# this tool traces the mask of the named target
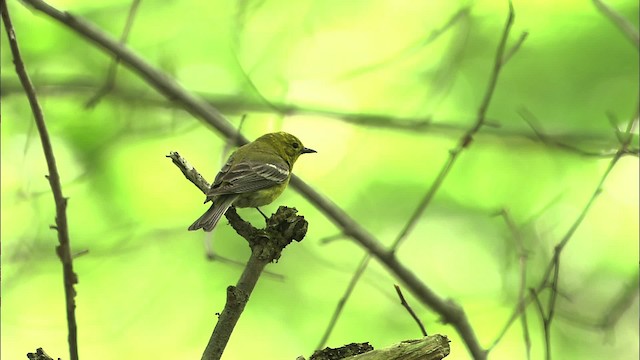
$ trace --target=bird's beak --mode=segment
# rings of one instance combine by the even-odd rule
[[[318,152],[314,150],[309,148],[304,147],[302,151],[302,154],[307,153],[316,153]]]

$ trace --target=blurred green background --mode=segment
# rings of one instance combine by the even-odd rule
[[[242,132],[250,139],[277,129],[291,132],[319,153],[301,158],[294,172],[335,202],[386,245],[391,244],[442,167],[459,137],[473,122],[484,94],[508,7],[507,1],[215,1],[141,1],[127,44],[148,61],[212,103],[237,127],[243,114]],[[202,196],[164,156],[177,150],[210,179],[218,172],[226,141],[212,129],[158,94],[126,68],[119,68],[115,88],[92,109],[84,105],[104,83],[111,59],[102,51],[45,16],[10,0],[9,7],[28,71],[37,88],[52,139],[66,196],[73,252],[90,251],[75,260],[80,358],[84,359],[199,358],[225,301],[225,287],[236,282],[242,267],[205,258],[206,233],[185,230],[205,209]],[[513,45],[524,30],[530,35],[502,72],[487,115],[490,126],[483,128],[469,149],[462,154],[434,200],[399,251],[399,259],[440,295],[462,304],[483,346],[491,345],[515,307],[519,281],[518,255],[513,234],[496,211],[507,208],[527,247],[527,287],[537,286],[557,243],[575,221],[597,185],[612,156],[589,156],[540,143],[521,115],[522,108],[531,113],[540,129],[552,139],[594,153],[613,154],[618,144],[612,123],[623,131],[638,107],[638,51],[590,1],[514,1],[516,19],[508,45]],[[26,98],[17,79],[3,29],[2,42],[1,234],[2,252],[1,358],[22,360],[39,346],[55,357],[68,358],[61,266],[55,254],[54,207],[41,146]],[[638,359],[638,157],[627,156],[616,165],[597,200],[563,253],[557,314],[551,331],[554,359]],[[224,359],[290,359],[313,352],[364,250],[348,239],[322,242],[340,231],[291,188],[264,212],[274,212],[278,205],[295,206],[311,223],[305,241],[288,247],[279,263],[267,269],[286,278],[262,277],[226,351]],[[416,325],[396,300],[393,277],[374,260],[349,301],[327,346],[369,341],[377,348],[420,336]],[[132,3],[118,0],[96,2],[66,1],[51,4],[86,18],[118,39]],[[452,340],[450,360],[471,358],[457,333],[405,291],[429,332],[445,334]],[[242,262],[248,258],[248,247],[223,221],[214,234],[216,253]],[[516,322],[490,354],[491,359],[526,358],[521,325]],[[535,360],[545,355],[540,319],[534,305],[527,310]],[[611,311],[629,286],[630,302],[613,325],[602,330],[592,325]],[[606,2],[638,26],[638,1],[614,0]],[[261,216],[250,208],[239,213],[258,226]],[[637,125],[632,146],[638,148]]]

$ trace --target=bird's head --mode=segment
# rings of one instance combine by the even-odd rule
[[[315,150],[305,147],[299,139],[293,135],[285,132],[278,132],[274,133],[270,133],[263,135],[254,141],[267,144],[271,147],[291,166],[293,165],[300,155],[307,153],[316,153]]]

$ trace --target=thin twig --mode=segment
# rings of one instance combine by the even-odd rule
[[[85,104],[85,108],[91,108],[97,105],[100,100],[113,89],[117,73],[117,69],[120,61],[120,56],[115,56],[110,65],[107,72],[106,82]],[[141,0],[133,0],[131,4],[125,25],[120,40],[120,44],[126,44],[138,8]]]
[[[594,317],[590,308],[589,314],[582,315],[570,312],[558,313],[558,317],[571,322],[576,323],[583,327],[599,331],[612,331],[625,312],[633,305],[635,300],[638,296],[638,283],[640,279],[640,274],[637,270],[635,275],[628,280],[616,295],[611,298],[609,307],[600,315]]]
[[[640,274],[637,270],[635,276],[630,280],[627,283],[614,299],[608,311],[604,313],[599,322],[599,327],[602,329],[606,329],[614,327],[625,311],[631,307],[636,297],[638,297],[638,285],[640,278]]]
[[[549,318],[545,314],[544,307],[538,296],[538,292],[534,289],[530,289],[530,295],[535,303],[541,318],[543,324],[543,328],[545,348],[545,360],[551,360],[551,352],[550,343],[551,345],[550,336],[550,322]]]
[[[239,261],[225,257],[215,253],[206,253],[207,260],[212,261],[217,261],[223,264],[227,264],[243,268],[246,266],[246,262]],[[280,281],[285,281],[286,277],[284,275],[267,270],[263,270],[262,274],[275,280]]]
[[[343,294],[339,300],[328,324],[316,348],[316,349],[320,349],[324,347],[336,324],[351,294],[354,290],[356,285],[363,274],[371,258],[369,255],[362,258],[362,259],[352,277]]]
[[[507,63],[520,48],[528,36],[528,32],[523,32],[518,39],[514,45],[512,45],[508,53],[505,54],[503,58],[503,65]]]
[[[525,298],[527,271],[526,263],[528,256],[520,231],[517,227],[510,214],[506,209],[502,209],[501,214],[511,233],[511,237],[513,238],[519,261],[520,276],[516,306],[516,311],[520,314],[522,325],[527,359],[530,359],[531,353],[531,343],[526,314],[526,302]],[[501,338],[500,336],[489,349],[489,351],[498,343]]]
[[[9,14],[6,0],[0,0],[2,17],[7,34],[17,74],[20,79],[29,102],[40,137],[49,173],[47,177],[52,190],[56,210],[55,227],[57,231],[59,244],[56,248],[56,252],[62,264],[65,296],[70,360],[78,360],[77,324],[75,314],[75,297],[76,293],[74,287],[78,280],[73,268],[73,257],[71,253],[66,209],[68,200],[63,194],[55,157],[44,118],[43,112],[21,56],[15,32]]]
[[[407,59],[434,42],[450,30],[457,24],[469,19],[470,11],[470,7],[462,7],[454,14],[449,19],[444,25],[439,28],[434,29],[424,40],[420,40],[396,52],[392,55],[377,62],[362,66],[360,66],[356,69],[345,73],[339,76],[336,80],[341,81],[345,79],[350,79],[382,69],[396,62],[400,59]]]
[[[612,22],[618,27],[627,38],[636,48],[636,49],[640,49],[640,36],[638,30],[632,23],[610,7],[604,3],[600,0],[593,0],[593,2],[600,12],[601,12]]]
[[[330,235],[323,238],[318,241],[320,244],[325,245],[336,241],[345,239],[346,237],[344,234],[340,233],[335,233],[337,234]]]
[[[614,155],[616,151],[611,151],[610,153],[602,152],[592,152],[578,148],[572,145],[566,144],[556,140],[545,134],[540,128],[539,122],[532,112],[525,108],[521,108],[518,112],[521,117],[529,126],[532,130],[539,141],[548,146],[550,146],[576,153],[581,155],[597,157],[609,157]]]
[[[619,129],[618,126],[618,120],[615,115],[611,112],[607,111],[609,112],[606,112],[606,116],[611,126],[618,141],[618,143],[623,143],[624,141],[623,135]]]
[[[421,331],[422,335],[426,337],[428,335],[424,326],[421,321],[415,313],[411,307],[406,300],[400,288],[396,283],[394,286],[402,305],[409,313],[416,322],[418,325]]]

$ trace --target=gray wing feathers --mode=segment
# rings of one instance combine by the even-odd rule
[[[206,196],[210,197],[227,194],[239,194],[259,190],[283,183],[288,179],[290,173],[287,164],[271,163],[260,163],[244,162],[228,167],[225,165],[216,178],[212,187]]]

